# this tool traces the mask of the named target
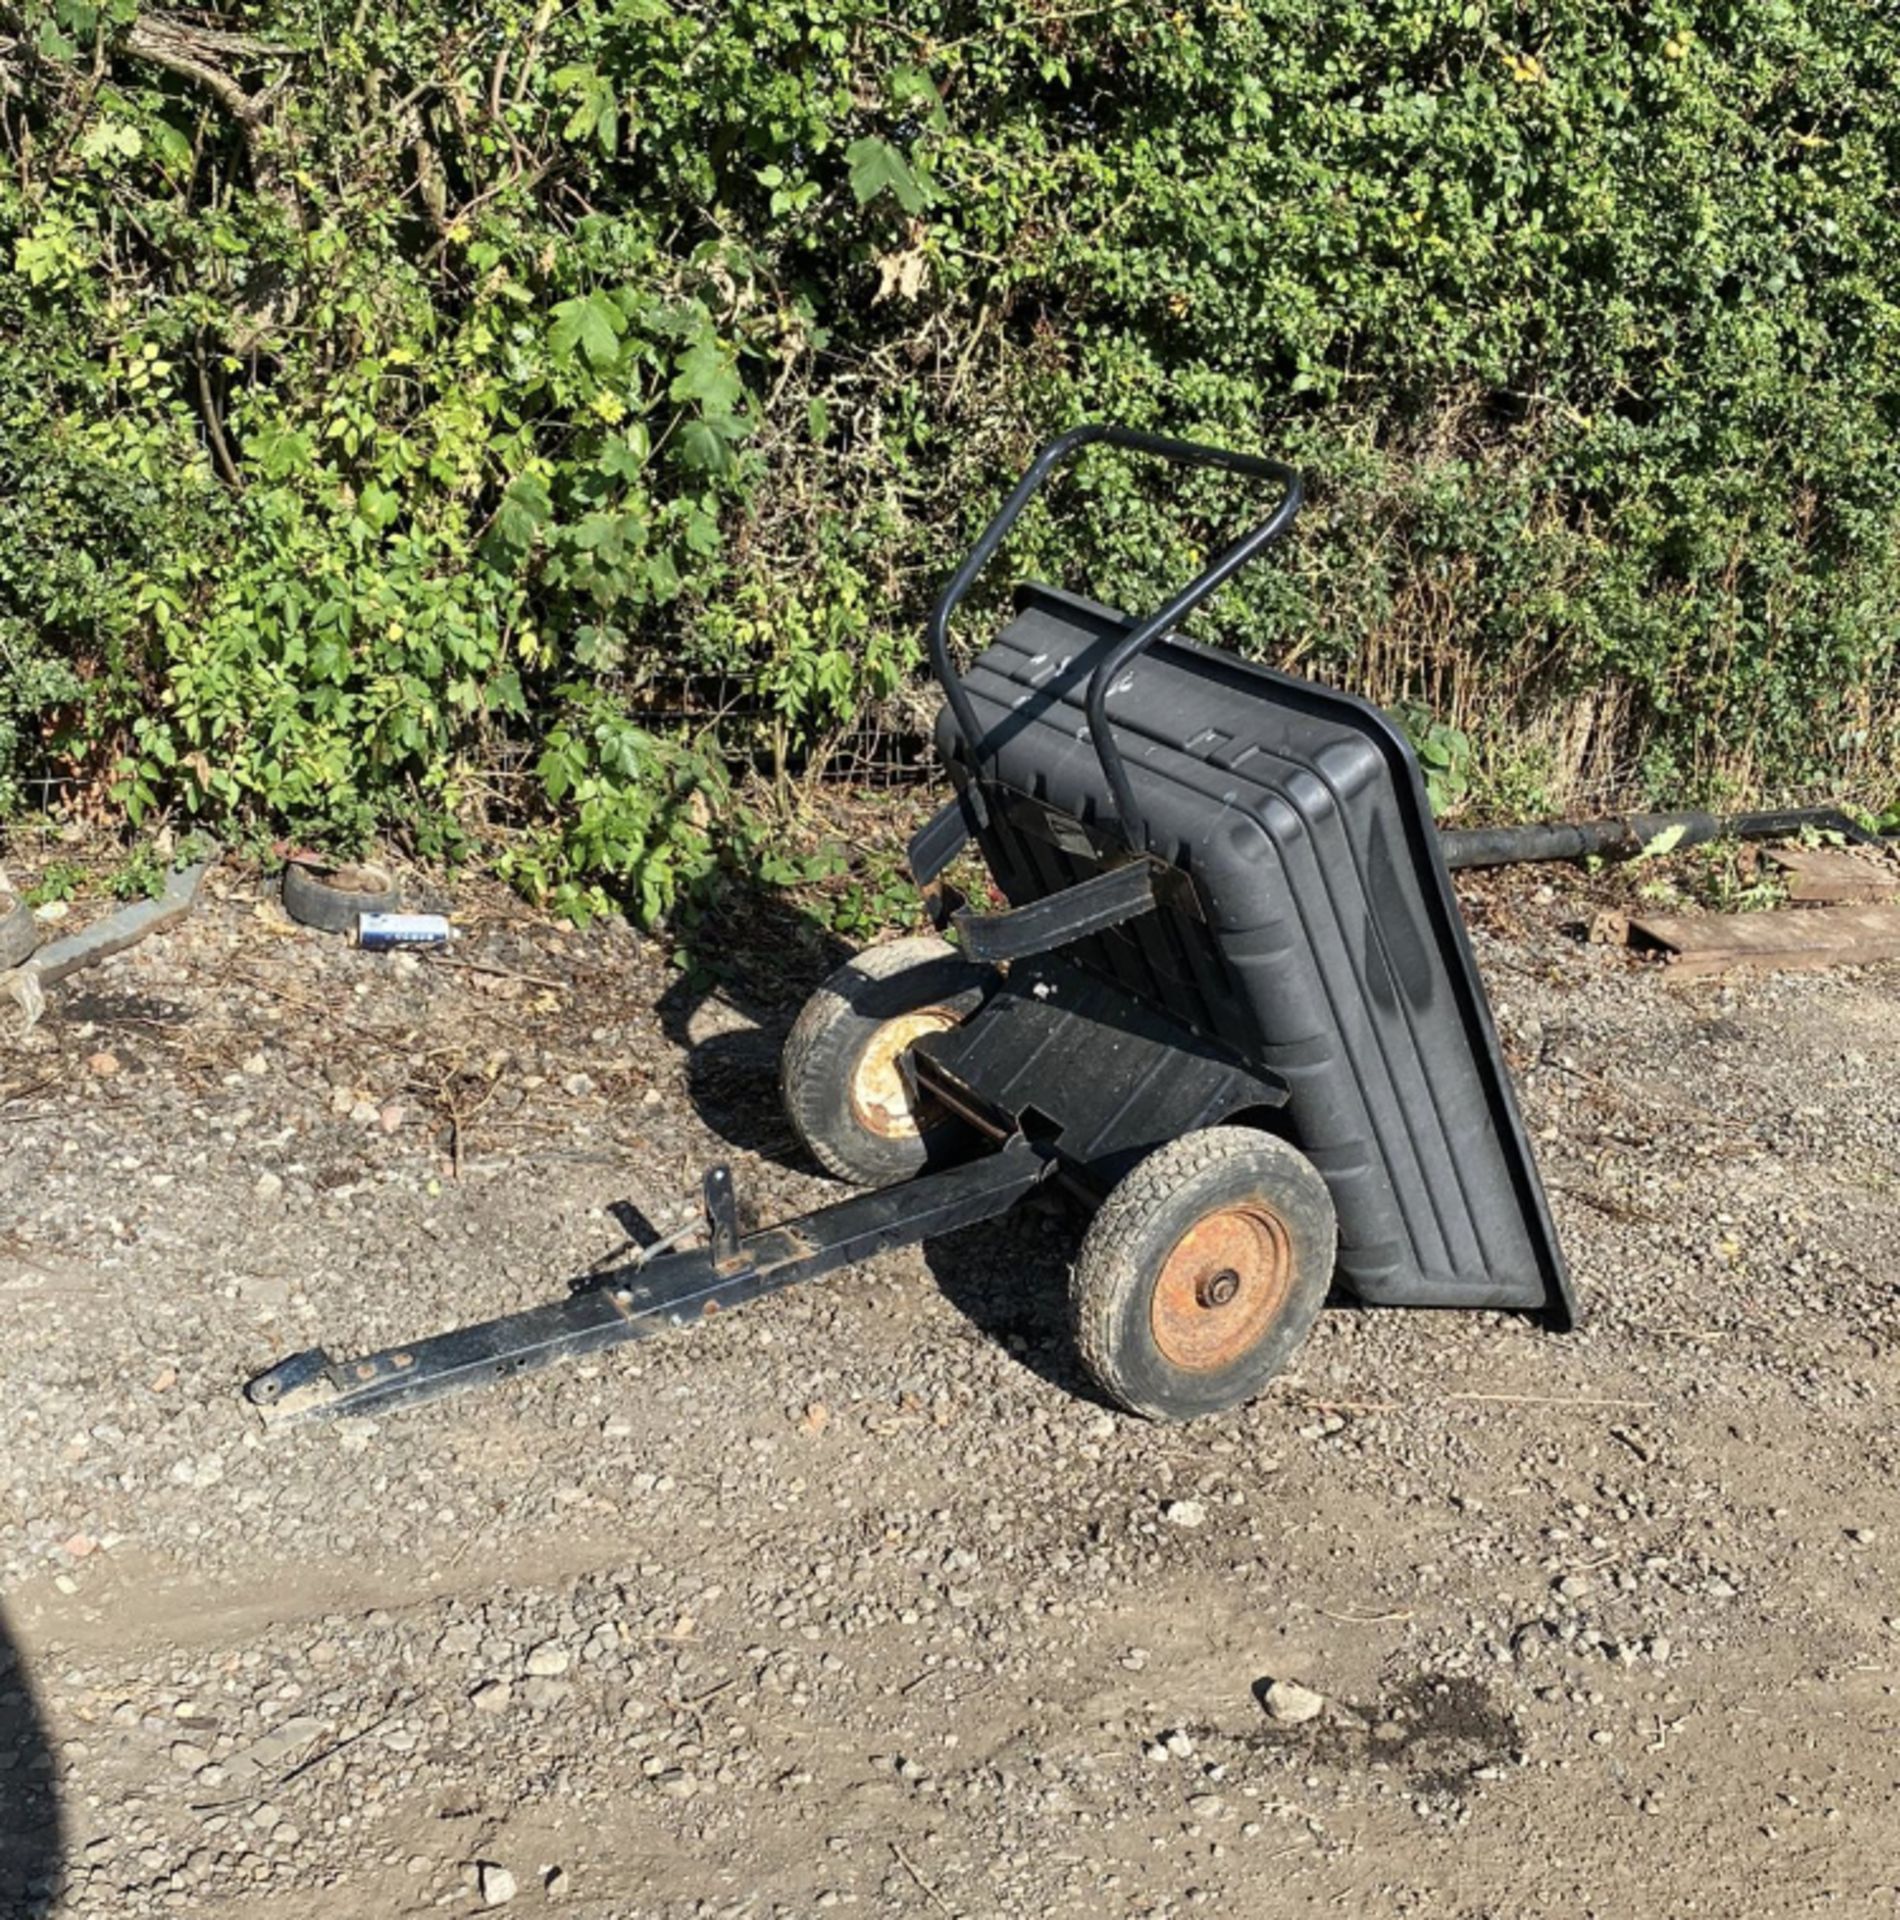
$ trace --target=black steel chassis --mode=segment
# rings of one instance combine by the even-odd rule
[[[1272,480],[1285,489],[1276,510],[1110,652],[1087,691],[1096,749],[1118,805],[1126,857],[1089,880],[1006,913],[970,914],[940,877],[982,819],[983,798],[967,787],[912,840],[909,863],[939,926],[953,918],[970,958],[999,969],[981,1007],[954,1031],[924,1036],[905,1061],[917,1085],[967,1120],[992,1150],[758,1232],[741,1234],[731,1172],[717,1166],[704,1177],[704,1247],[652,1254],[576,1283],[565,1298],[341,1363],[319,1348],[293,1355],[248,1382],[245,1394],[269,1427],[324,1417],[375,1415],[689,1324],[891,1249],[999,1216],[1056,1173],[1086,1199],[1099,1198],[1146,1153],[1190,1130],[1284,1105],[1286,1084],[1225,1045],[1061,958],[1063,947],[1143,914],[1192,884],[1181,871],[1151,857],[1104,707],[1109,686],[1128,661],[1287,530],[1300,501],[1299,477],[1278,463],[1112,427],[1075,428],[1044,449],[947,586],[929,622],[931,658],[967,741],[975,737],[973,713],[948,653],[948,619],[1031,496],[1054,468],[1091,443]]]
[[[1053,1153],[1019,1136],[1000,1151],[898,1187],[866,1193],[789,1223],[744,1236],[738,1232],[736,1195],[728,1169],[715,1166],[704,1178],[706,1245],[592,1275],[565,1298],[339,1364],[320,1348],[293,1355],[248,1383],[247,1396],[270,1427],[319,1417],[370,1416],[698,1322],[800,1281],[815,1279],[899,1245],[988,1219],[1012,1206],[1053,1171]]]

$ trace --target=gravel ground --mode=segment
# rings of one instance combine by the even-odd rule
[[[1164,1430],[1106,1411],[1074,1372],[1060,1305],[1076,1225],[1055,1200],[669,1339],[387,1420],[262,1433],[237,1393],[248,1374],[303,1345],[355,1351],[536,1300],[626,1246],[625,1201],[663,1230],[682,1217],[708,1160],[732,1160],[748,1213],[769,1220],[837,1193],[797,1161],[773,1092],[777,1041],[834,952],[772,908],[737,923],[728,989],[699,991],[630,933],[564,934],[495,898],[468,904],[460,964],[356,954],[217,876],[192,921],[56,991],[38,1029],[0,1045],[0,1285],[9,1333],[0,1440],[7,1651],[0,1654],[0,1911],[27,1914],[388,1915],[543,1909],[642,1920],[810,1915],[1601,1915],[1894,1913],[1900,1894],[1895,1287],[1900,1259],[1900,968],[1671,988],[1650,968],[1578,937],[1593,902],[1583,879],[1472,886],[1466,904],[1588,1317],[1566,1338],[1497,1316],[1328,1313],[1291,1375],[1239,1416]]]

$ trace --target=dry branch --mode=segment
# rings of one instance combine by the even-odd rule
[[[123,43],[128,55],[181,77],[210,95],[238,125],[257,187],[277,200],[297,233],[305,231],[302,204],[283,174],[275,148],[269,109],[277,90],[273,86],[251,93],[221,61],[250,65],[284,56],[291,50],[250,37],[187,23],[168,16],[147,13],[133,21]]]

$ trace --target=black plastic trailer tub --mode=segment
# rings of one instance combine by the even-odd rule
[[[1519,1309],[1570,1321],[1570,1287],[1408,741],[1374,706],[1170,635],[1118,670],[1106,706],[1144,829],[1140,849],[1184,882],[1148,913],[1073,944],[1075,963],[1284,1081],[1288,1100],[1274,1123],[1321,1171],[1338,1210],[1338,1281],[1365,1304]],[[976,832],[989,868],[1014,906],[1072,889],[1129,854],[1086,712],[1087,689],[1136,624],[1105,606],[1045,587],[1029,586],[1012,621],[962,678],[979,727],[974,754],[947,709],[937,738],[960,786],[980,791],[988,822]]]

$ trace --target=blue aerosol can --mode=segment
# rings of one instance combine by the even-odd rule
[[[369,912],[358,915],[356,944],[365,950],[382,951],[399,948],[429,948],[445,946],[454,938],[454,929],[442,915]]]

